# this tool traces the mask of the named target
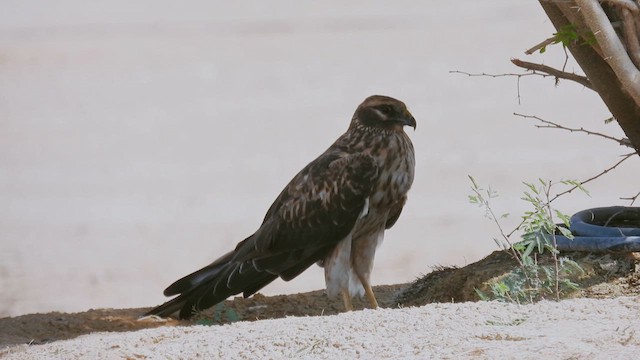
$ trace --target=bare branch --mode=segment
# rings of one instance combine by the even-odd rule
[[[525,51],[525,54],[530,55],[543,48],[549,45],[554,43],[556,41],[556,37],[555,36],[547,39],[543,41],[529,49]]]
[[[525,73],[503,73],[499,74],[479,73],[472,73],[456,70],[450,70],[449,73],[453,73],[466,75],[470,77],[491,77],[495,78],[502,77],[517,77],[537,75],[543,77],[550,76],[545,74]]]
[[[503,77],[517,77],[517,94],[518,104],[522,103],[521,102],[520,87],[520,78],[526,76],[536,76],[547,77],[551,75],[532,72],[528,73],[505,73],[499,74],[477,73],[471,73],[457,70],[453,70],[448,72],[453,73],[466,75],[470,77],[490,77],[494,78]]]
[[[623,154],[623,158],[610,167],[595,175],[590,178],[580,182],[567,190],[556,194],[553,198],[549,199],[546,205],[550,204],[557,199],[562,196],[570,193],[579,188],[583,188],[583,185],[595,180],[613,170],[619,166],[622,163],[631,157],[638,153],[634,152],[624,155]],[[518,231],[525,222],[524,218],[512,231],[505,235],[503,234],[504,237],[509,238],[517,231]],[[633,202],[640,194],[639,192],[637,195],[631,198],[621,198],[627,200],[633,200],[631,204],[633,204]]]
[[[539,70],[544,73],[537,72],[536,69],[530,69],[525,66],[520,66],[532,72],[524,73],[503,73],[499,74],[479,73],[472,73],[456,70],[450,70],[449,73],[452,73],[466,75],[470,77],[490,77],[494,78],[503,77],[517,77],[517,94],[518,104],[521,104],[520,85],[520,78],[527,76],[539,76],[544,78],[548,77],[563,78],[575,81],[592,90],[589,80],[585,77],[576,74],[566,73],[549,67],[544,65],[529,63],[516,59],[511,59],[512,63],[518,65],[518,63],[534,65],[539,67]]]
[[[604,138],[610,140],[614,141],[620,145],[629,147],[633,148],[631,142],[626,138],[617,138],[604,134],[587,130],[583,128],[570,128],[541,118],[537,116],[528,115],[516,113],[513,113],[513,115],[528,119],[534,119],[546,125],[534,125],[538,128],[549,128],[560,129],[565,130],[571,132],[577,132],[584,133],[588,135],[592,135]]]
[[[606,174],[612,170],[616,168],[622,163],[631,157],[638,153],[634,152],[622,156],[624,157],[612,166],[606,169],[594,176],[586,180],[580,182],[576,185],[569,189],[563,192],[557,194],[548,202],[551,203],[559,197],[566,194],[570,193],[576,189]]]
[[[639,196],[640,198],[640,192],[637,193],[637,194],[631,197],[623,197],[619,198],[622,200],[627,200],[632,202],[628,205],[630,206],[634,206],[633,205],[638,198]]]
[[[573,81],[578,83],[592,90],[593,90],[592,86],[589,80],[584,76],[578,75],[574,73],[570,73],[559,70],[546,65],[533,63],[524,61],[517,59],[511,59],[512,63],[517,66],[531,71],[539,71],[545,73],[546,75]]]

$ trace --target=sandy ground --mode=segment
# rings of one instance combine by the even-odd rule
[[[345,314],[340,299],[329,299],[323,291],[273,296],[256,295],[246,299],[236,297],[198,314],[190,320],[139,318],[150,308],[130,309],[99,309],[76,313],[42,313],[0,319],[0,358],[124,358],[129,359],[160,358],[354,358],[516,358],[609,358],[614,352],[620,359],[633,358],[630,354],[639,346],[637,317],[640,304],[640,257],[636,254],[602,254],[564,253],[584,270],[570,274],[569,279],[579,285],[577,290],[563,290],[561,296],[567,300],[523,306],[494,302],[478,302],[477,290],[490,294],[489,284],[511,272],[518,265],[506,252],[494,252],[482,260],[462,268],[441,268],[409,284],[373,287],[381,307],[378,311],[364,310]],[[354,299],[355,310],[366,309],[366,299]],[[550,265],[551,256],[541,256],[540,265]],[[550,293],[540,293],[548,298]]]
[[[511,114],[515,111],[621,136],[616,124],[604,125],[603,119],[610,116],[594,93],[570,83],[532,77],[521,78],[519,105],[515,78],[473,78],[448,73],[452,70],[496,73],[517,71],[507,60],[551,35],[552,28],[536,1],[490,0],[428,3],[421,1],[333,1],[320,4],[280,0],[268,2],[191,1],[186,4],[160,0],[110,1],[99,5],[79,0],[56,1],[6,0],[0,15],[0,317],[51,311],[73,312],[94,308],[146,307],[163,302],[162,290],[175,279],[214,260],[256,229],[269,205],[289,179],[344,131],[356,105],[371,93],[385,93],[406,101],[418,121],[418,130],[410,134],[417,152],[416,179],[401,220],[387,235],[376,259],[373,284],[405,283],[439,265],[466,265],[493,251],[496,230],[468,200],[468,173],[500,192],[495,211],[514,214],[504,224],[507,229],[517,224],[525,205],[520,199],[523,180],[572,178],[585,179],[615,162],[625,150],[596,138],[540,130]],[[625,203],[618,197],[636,194],[640,164],[637,159],[589,186],[591,197],[578,195],[556,202],[568,214],[590,207]],[[293,293],[323,288],[322,271],[315,267],[288,284],[278,280],[264,290],[266,294]],[[551,47],[543,57],[537,54],[526,59],[560,67],[564,58],[561,49]]]
[[[479,359],[513,358],[524,359],[636,359],[640,348],[640,296],[601,300],[589,299],[566,300],[561,302],[543,302],[532,305],[519,305],[490,302],[452,304],[432,304],[415,308],[366,310],[327,316],[244,322],[221,326],[201,326],[148,329],[130,333],[96,333],[71,340],[32,346],[24,345],[4,350],[2,359],[182,359],[205,358],[238,359],[278,359],[293,358],[325,359],[348,358],[377,359],[391,358],[416,359],[431,358],[454,359],[468,358]]]

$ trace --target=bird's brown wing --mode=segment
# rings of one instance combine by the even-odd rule
[[[196,311],[205,309],[233,295],[241,293],[247,298],[278,277],[288,280],[294,278],[314,263],[324,258],[338,242],[350,233],[363,209],[378,175],[378,169],[374,159],[365,154],[345,155],[334,154],[329,150],[299,172],[281,193],[269,209],[261,226],[254,234],[238,244],[235,249],[208,266],[175,282],[164,291],[166,296],[181,295],[150,311],[149,315],[167,316],[180,309],[180,318],[188,318]]]

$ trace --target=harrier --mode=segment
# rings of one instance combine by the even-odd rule
[[[374,95],[364,100],[355,111],[348,130],[333,143],[326,151],[301,170],[282,191],[268,210],[262,223],[255,233],[239,243],[234,249],[207,266],[174,282],[164,292],[165,296],[179,295],[173,299],[149,311],[147,315],[168,316],[179,311],[179,318],[189,318],[196,312],[210,307],[235,294],[243,293],[243,297],[249,297],[279,277],[286,281],[293,279],[315,263],[323,267],[328,295],[332,297],[342,296],[346,311],[352,309],[351,298],[366,295],[372,309],[379,306],[369,283],[377,246],[383,241],[384,232],[395,224],[402,210],[414,178],[414,148],[404,129],[405,125],[416,128],[416,121],[403,102],[387,96]]]

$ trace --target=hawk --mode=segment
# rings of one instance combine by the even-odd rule
[[[383,241],[384,232],[395,224],[407,199],[407,194],[413,182],[415,161],[413,145],[404,130],[405,126],[416,127],[416,122],[404,103],[391,97],[376,95],[367,98],[357,107],[347,131],[334,142],[327,150],[301,170],[282,191],[268,210],[262,223],[255,233],[239,243],[234,249],[207,266],[174,282],[164,292],[165,296],[179,296],[149,311],[146,315],[168,316],[179,311],[179,318],[189,318],[196,312],[210,307],[240,292],[246,299],[279,277],[286,281],[293,279],[316,262],[324,268],[327,293],[330,297],[342,296],[346,310],[352,310],[351,298],[366,295],[372,309],[379,306],[369,283],[377,246]]]

